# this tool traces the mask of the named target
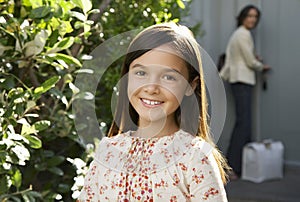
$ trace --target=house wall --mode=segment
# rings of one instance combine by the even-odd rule
[[[201,21],[205,35],[198,39],[199,43],[208,53],[216,64],[220,54],[225,51],[227,43],[231,34],[236,27],[236,23],[235,18],[238,14],[241,8],[250,3],[255,5],[260,8],[262,15],[261,20],[258,26],[252,33],[255,41],[256,51],[273,70],[267,74],[268,83],[268,87],[266,91],[262,90],[261,74],[257,74],[258,80],[254,93],[253,104],[253,139],[258,141],[263,139],[270,138],[282,141],[285,147],[285,162],[291,164],[300,164],[300,90],[300,0],[198,0],[194,0],[191,7],[191,14],[187,20],[188,24],[192,25],[196,22]],[[227,116],[224,129],[218,143],[222,151],[226,153],[233,125],[235,120],[233,102],[229,87],[225,84],[227,95]]]

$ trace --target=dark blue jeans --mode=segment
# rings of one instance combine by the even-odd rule
[[[231,137],[227,154],[228,163],[232,168],[235,173],[240,176],[241,175],[242,153],[244,145],[251,141],[251,127],[252,129],[251,121],[252,117],[251,113],[252,109],[251,110],[252,104],[252,96],[253,86],[239,82],[231,84],[232,93],[234,98],[235,104],[236,120],[234,128]]]

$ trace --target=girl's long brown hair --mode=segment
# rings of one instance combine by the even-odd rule
[[[205,85],[201,60],[200,50],[198,44],[193,36],[191,31],[186,27],[172,23],[164,23],[162,24],[154,25],[147,28],[141,32],[134,38],[129,47],[126,54],[122,69],[119,93],[117,107],[115,113],[114,119],[109,131],[108,136],[112,136],[131,130],[137,130],[139,116],[130,103],[127,93],[127,87],[128,81],[127,72],[128,74],[130,64],[137,58],[149,51],[162,45],[166,44],[176,51],[185,62],[189,73],[189,82],[193,81],[198,75],[198,83],[194,92],[196,99],[192,99],[192,96],[185,96],[182,101],[179,108],[175,112],[177,124],[183,129],[191,134],[199,136],[211,145],[214,149],[213,153],[218,165],[223,182],[225,183],[227,178],[225,170],[228,169],[228,165],[222,155],[217,148],[210,135],[208,124],[208,115],[207,111],[208,107],[206,93]]]

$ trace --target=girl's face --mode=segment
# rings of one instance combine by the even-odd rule
[[[247,29],[253,29],[255,26],[257,22],[258,18],[258,14],[256,9],[252,8],[253,9],[250,9],[248,13],[246,18],[244,19],[243,24]]]
[[[183,59],[173,53],[170,47],[164,45],[147,52],[133,61],[130,65],[128,76],[128,96],[131,104],[139,115],[139,125],[147,125],[152,122],[161,121],[169,121],[167,120],[175,121],[174,116],[175,111],[179,106],[184,95],[188,95],[192,94],[193,90],[192,86],[189,85],[188,80],[188,70]],[[195,83],[193,87],[196,87]]]

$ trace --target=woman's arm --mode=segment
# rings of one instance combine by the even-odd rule
[[[254,52],[254,46],[253,41],[251,37],[250,32],[248,33],[239,33],[241,34],[237,37],[237,41],[239,48],[239,49],[245,62],[248,67],[254,70],[261,71],[263,70],[263,66],[264,66],[260,61],[256,59]]]

